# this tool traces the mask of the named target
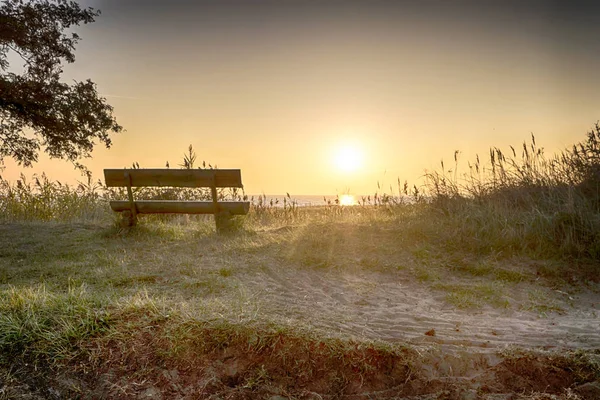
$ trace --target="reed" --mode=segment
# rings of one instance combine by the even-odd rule
[[[428,200],[431,208],[440,212],[453,228],[451,233],[461,238],[457,244],[469,248],[488,248],[495,251],[534,252],[537,256],[550,255],[560,257],[573,257],[600,259],[600,126],[596,123],[585,140],[551,157],[547,157],[533,135],[529,143],[524,142],[519,153],[512,145],[508,154],[495,147],[490,149],[488,162],[484,165],[478,155],[473,163],[469,162],[467,172],[458,173],[460,167],[459,152],[454,152],[454,167],[448,170],[441,161],[441,170],[425,173],[425,189],[429,196]]]
[[[100,181],[94,182],[90,175],[86,182],[81,182],[74,186],[55,181],[50,181],[45,174],[35,175],[30,182],[22,173],[20,179],[13,183],[0,177],[0,219],[4,221],[91,221],[104,220],[111,215],[107,209],[107,191]]]

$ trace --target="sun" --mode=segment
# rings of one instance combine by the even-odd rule
[[[340,205],[345,206],[349,206],[356,205],[357,203],[356,199],[353,195],[349,194],[343,194],[338,196],[338,200]]]
[[[337,168],[341,171],[346,172],[353,172],[357,170],[362,166],[363,158],[363,154],[361,150],[357,147],[352,145],[344,145],[336,149],[335,158],[335,164]]]

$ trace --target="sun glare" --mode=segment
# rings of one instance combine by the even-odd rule
[[[342,194],[344,195],[339,195],[339,204],[343,206],[350,206],[355,205],[357,204],[356,200],[354,196],[349,194]]]
[[[335,163],[338,169],[345,172],[352,172],[358,169],[362,166],[362,162],[363,156],[361,151],[356,147],[347,145],[342,147],[338,148],[335,156]]]

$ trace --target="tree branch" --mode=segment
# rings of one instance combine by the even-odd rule
[[[27,64],[31,66],[32,64],[31,59],[25,56],[17,49],[11,45],[10,44],[6,44],[7,47],[12,50],[24,60]]]

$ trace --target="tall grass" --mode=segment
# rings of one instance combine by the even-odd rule
[[[28,355],[50,357],[56,361],[72,357],[77,344],[107,329],[109,318],[108,314],[96,310],[98,305],[86,291],[85,287],[70,286],[67,292],[63,294],[50,293],[44,285],[40,285],[33,287],[10,288],[0,292],[0,359],[7,355],[14,356]]]
[[[90,176],[86,182],[73,186],[56,181],[50,181],[45,174],[33,177],[31,182],[21,173],[20,179],[15,182],[10,182],[0,176],[0,220],[5,222],[10,221],[70,221],[83,220],[88,221],[103,220],[110,217],[108,206],[108,193],[100,181],[94,182]]]
[[[398,180],[396,189],[390,187],[388,194],[377,184],[377,191],[371,196],[361,197],[355,207],[342,207],[339,202],[325,199],[323,206],[310,208],[299,207],[297,202],[288,194],[281,199],[268,199],[264,195],[250,198],[241,190],[218,190],[219,199],[251,201],[251,211],[244,223],[245,227],[279,226],[368,214],[379,213],[397,216],[398,223],[417,224],[434,240],[442,240],[449,247],[468,251],[512,254],[525,252],[541,258],[570,257],[600,260],[600,125],[596,123],[584,140],[549,158],[533,136],[518,149],[511,146],[508,152],[492,146],[486,162],[478,156],[461,171],[460,151],[454,152],[454,165],[448,169],[442,160],[440,170],[426,173],[422,187]],[[29,181],[23,176],[13,184],[0,177],[0,218],[4,221],[40,221],[115,220],[108,204],[109,199],[127,199],[125,188],[109,188],[88,176],[87,182],[73,186],[51,181],[43,174]],[[168,188],[139,188],[134,191],[137,199],[210,200],[210,192],[206,188]],[[178,167],[197,168],[197,157],[191,145]],[[149,219],[170,220],[170,216],[145,216]],[[201,168],[214,168],[210,163],[203,162]],[[133,163],[133,168],[139,168],[139,163]],[[205,220],[200,216],[191,220]],[[407,215],[415,221],[406,221]]]
[[[440,170],[425,174],[425,187],[430,196],[430,206],[443,214],[453,227],[453,233],[459,245],[501,250],[533,251],[539,255],[571,256],[600,259],[600,127],[597,122],[594,127],[587,135],[587,139],[560,153],[549,158],[545,154],[543,148],[537,146],[534,135],[518,152],[512,145],[508,154],[495,147],[490,149],[488,164],[482,163],[478,155],[473,163],[468,162],[468,171],[459,175],[459,152],[455,152],[453,169],[446,169],[442,161]]]

